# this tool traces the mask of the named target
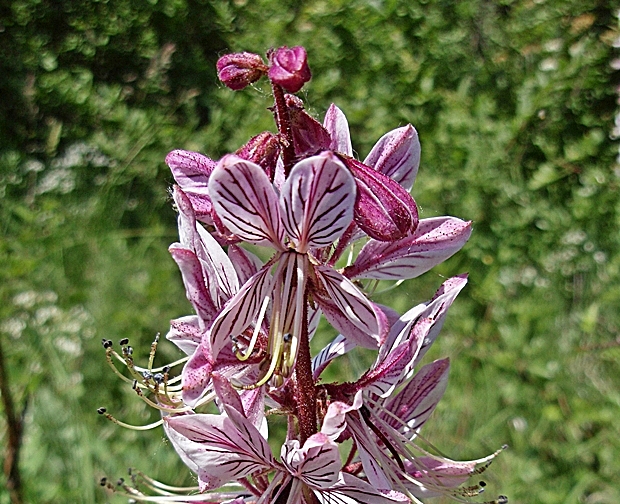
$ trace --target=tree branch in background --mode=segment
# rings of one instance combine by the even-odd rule
[[[3,467],[12,504],[21,504],[23,500],[21,480],[19,469],[19,457],[21,445],[23,429],[23,414],[17,415],[15,409],[11,393],[10,394],[8,379],[5,367],[5,362],[2,344],[2,339],[0,337],[0,389],[7,427],[8,440]]]

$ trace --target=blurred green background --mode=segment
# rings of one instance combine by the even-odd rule
[[[452,307],[446,325],[429,358],[452,357],[449,389],[423,434],[445,453],[460,460],[481,457],[506,443],[510,446],[485,474],[489,499],[503,492],[514,503],[620,503],[620,214],[617,110],[619,33],[616,2],[585,0],[422,1],[418,0],[138,0],[6,0],[0,7],[0,336],[2,364],[1,445],[8,447],[7,414],[22,420],[21,503],[123,502],[98,487],[102,475],[115,480],[133,466],[169,483],[192,483],[192,478],[166,442],[161,429],[143,433],[122,429],[95,413],[100,405],[125,422],[144,424],[157,418],[107,367],[100,339],[130,338],[137,360],[145,362],[155,333],[166,333],[170,319],[190,312],[177,270],[166,249],[177,235],[168,190],[173,181],[163,159],[172,148],[195,149],[216,158],[241,146],[251,135],[273,128],[268,90],[260,84],[235,94],[218,83],[215,72],[216,58],[229,51],[265,52],[270,46],[305,45],[314,78],[301,92],[310,112],[320,119],[332,101],[348,115],[355,149],[362,159],[381,134],[410,122],[419,130],[423,160],[413,193],[424,217],[448,214],[474,221],[472,238],[459,255],[382,299],[402,311],[430,297],[446,276],[469,271],[471,282]],[[156,361],[163,363],[181,356],[172,344],[161,344]],[[0,476],[0,504],[12,502],[5,475]]]

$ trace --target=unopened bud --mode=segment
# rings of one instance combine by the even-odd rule
[[[311,80],[311,73],[307,63],[307,55],[306,50],[300,46],[289,48],[285,46],[269,52],[270,65],[268,73],[268,77],[272,82],[281,86],[289,93],[294,93],[300,90],[307,81]]]
[[[263,132],[249,140],[244,146],[237,150],[235,154],[244,159],[262,166],[270,178],[273,175],[280,150],[280,145],[277,136],[270,132]]]
[[[217,62],[218,78],[229,88],[235,90],[240,90],[259,79],[268,69],[265,65],[261,56],[257,54],[246,52],[229,54],[222,56]]]

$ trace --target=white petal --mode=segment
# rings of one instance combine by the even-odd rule
[[[221,160],[209,179],[209,193],[214,207],[217,214],[228,229],[243,240],[256,244],[271,245],[277,248],[282,248],[283,235],[278,206],[278,198],[272,184],[262,168],[258,165],[233,155],[228,155]]]
[[[297,251],[304,254],[309,248],[320,248],[330,246],[340,237],[352,220],[356,188],[352,175],[332,153],[328,152],[305,159],[294,166],[282,189],[280,201],[283,224]]]

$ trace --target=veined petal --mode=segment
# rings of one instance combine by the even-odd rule
[[[217,316],[209,329],[208,333],[213,359],[216,359],[222,348],[230,338],[240,334],[251,325],[266,297],[271,297],[273,286],[273,279],[268,268],[263,268],[249,279],[241,288],[238,293],[233,296]]]
[[[400,418],[403,423],[399,424],[392,416],[381,413],[386,423],[391,425],[404,434],[411,433],[422,427],[434,410],[446,390],[449,370],[449,358],[435,361],[421,368],[407,385],[394,397],[385,404],[385,409]]]
[[[469,238],[471,233],[471,221],[465,221],[452,217],[438,217],[421,220],[415,232],[411,235],[393,242],[386,242],[371,240],[362,248],[354,264],[345,269],[345,275],[350,278],[384,279],[393,280],[414,278],[426,272],[436,265],[444,261],[460,250]]]
[[[475,473],[477,463],[470,461],[463,462],[457,461],[452,461],[448,459],[436,459],[429,457],[417,457],[414,463],[408,460],[405,461],[406,472],[421,484],[417,485],[407,480],[403,481],[407,489],[415,496],[421,498],[439,496],[446,493],[446,489],[454,488],[464,483]]]
[[[312,363],[313,377],[316,381],[322,372],[333,359],[345,354],[357,346],[354,342],[347,340],[341,333],[331,342],[325,347],[313,358]]]
[[[327,319],[342,333],[347,337],[355,340],[357,344],[370,348],[375,348],[382,343],[387,334],[387,319],[378,307],[368,300],[364,294],[349,280],[341,274],[331,268],[319,265],[314,268],[316,276],[320,280],[328,295],[327,300],[315,295],[315,297]],[[362,339],[359,333],[347,331],[347,323],[352,325],[362,333]],[[344,316],[345,320],[339,317],[334,308]]]
[[[198,316],[191,315],[175,319],[170,321],[170,329],[165,338],[172,342],[187,355],[192,355],[202,340],[204,333],[200,326],[200,321]]]
[[[331,138],[330,150],[342,153],[348,156],[353,156],[353,153],[348,122],[344,113],[336,105],[332,103],[328,109],[324,119],[323,126],[328,132]]]
[[[338,159],[330,151],[302,160],[294,166],[282,189],[280,201],[283,224],[297,251],[304,254],[309,248],[320,248],[331,246],[341,235],[353,219],[353,212],[355,200],[355,183],[350,173]]]
[[[343,161],[350,170],[356,179],[358,194],[355,211],[355,221],[363,231],[367,233],[371,238],[382,241],[392,241],[400,238],[414,231],[418,224],[418,214],[417,207],[413,198],[403,187],[389,177],[350,157],[342,157]]]
[[[341,464],[338,446],[326,434],[318,433],[308,438],[300,450],[299,441],[295,440],[288,441],[282,446],[281,455],[282,462],[294,477],[298,478],[313,488],[329,488],[337,482]]]
[[[192,304],[205,327],[213,318],[217,310],[213,301],[206,287],[203,267],[194,252],[180,246],[180,244],[172,244],[169,248],[170,253],[180,269],[186,291],[187,298]]]
[[[408,125],[391,131],[380,138],[364,161],[365,164],[395,180],[409,192],[412,188],[419,168],[421,149],[417,132],[412,125]]]
[[[201,469],[201,479],[206,479],[207,488],[215,488],[229,481],[237,480],[254,472],[272,468],[273,460],[269,446],[254,426],[238,412],[231,410],[231,417],[235,416],[235,421],[224,415],[198,414],[164,418],[170,429],[181,435],[171,439],[176,450]],[[235,425],[242,425],[244,430],[239,430]]]
[[[347,473],[341,473],[338,483],[329,489],[325,490],[313,490],[321,504],[380,504],[411,503],[410,499],[400,492],[392,491],[382,491],[375,488],[361,479]]]
[[[212,210],[212,206],[208,191],[208,180],[211,173],[217,164],[208,157],[196,152],[180,150],[174,150],[167,155],[166,162],[170,168],[176,182],[187,195],[195,211],[199,218],[208,217]]]
[[[233,233],[243,240],[260,245],[270,245],[279,249],[283,249],[283,230],[280,220],[277,195],[269,179],[260,166],[233,155],[226,155],[219,163],[209,178],[209,193],[215,210],[224,225]]]

